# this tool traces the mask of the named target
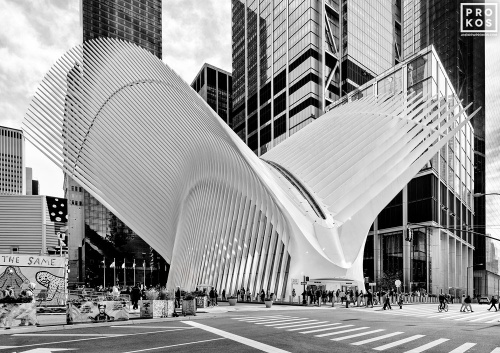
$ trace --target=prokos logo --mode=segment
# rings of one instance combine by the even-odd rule
[[[497,3],[461,3],[461,32],[466,33],[497,33]]]

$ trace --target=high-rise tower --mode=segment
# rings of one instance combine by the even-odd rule
[[[232,0],[233,109],[232,128],[249,146],[256,154],[261,155],[323,114],[325,107],[354,89],[399,62],[401,55],[400,1],[392,2],[371,2],[356,0],[308,0],[300,2],[262,0]]]
[[[25,175],[24,140],[23,131],[16,129],[0,126],[0,194],[9,195],[20,195],[24,194],[26,189],[25,184]]]
[[[64,187],[65,196],[68,200],[69,257],[70,273],[70,282],[102,284],[100,277],[103,271],[98,269],[102,264],[103,256],[109,258],[119,257],[121,265],[125,259],[126,266],[131,266],[135,259],[141,266],[145,260],[148,265],[146,273],[149,277],[146,284],[166,282],[166,271],[158,271],[153,275],[152,268],[165,269],[165,261],[131,229],[95,198],[90,195],[82,186],[66,174]],[[162,59],[162,0],[82,0],[81,12],[83,31],[83,42],[102,37],[116,38],[134,43],[146,49],[159,58]],[[72,85],[78,85],[78,74],[85,75],[85,69],[75,68],[68,78]],[[108,284],[114,284],[117,279],[108,276]],[[109,245],[105,240],[112,243],[114,247]],[[141,282],[146,279],[140,277]],[[108,265],[112,262],[108,260]]]

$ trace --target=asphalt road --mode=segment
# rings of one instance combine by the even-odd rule
[[[398,352],[471,352],[500,353],[500,313],[486,311],[487,307],[476,305],[474,313],[459,313],[459,305],[450,305],[449,313],[438,313],[434,304],[406,306],[401,310],[395,307],[392,311],[383,311],[379,308],[372,309],[358,308],[321,308],[257,311],[220,313],[216,318],[194,320],[168,321],[135,325],[81,328],[46,332],[9,334],[0,336],[0,352],[47,352],[59,350],[74,350],[78,352],[231,352],[371,352],[375,351]]]

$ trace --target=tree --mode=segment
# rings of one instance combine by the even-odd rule
[[[377,284],[380,288],[388,290],[395,287],[395,281],[399,279],[402,283],[403,278],[402,271],[400,270],[386,270],[387,271],[384,271],[382,277],[377,280]]]

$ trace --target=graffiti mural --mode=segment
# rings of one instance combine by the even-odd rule
[[[66,281],[65,277],[66,271],[66,257],[54,256],[20,255],[15,254],[3,255],[0,255],[0,290],[5,290],[7,286],[11,286],[17,296],[30,283],[35,283],[35,296],[37,301],[46,302],[49,304],[60,304],[65,301],[66,287]]]

